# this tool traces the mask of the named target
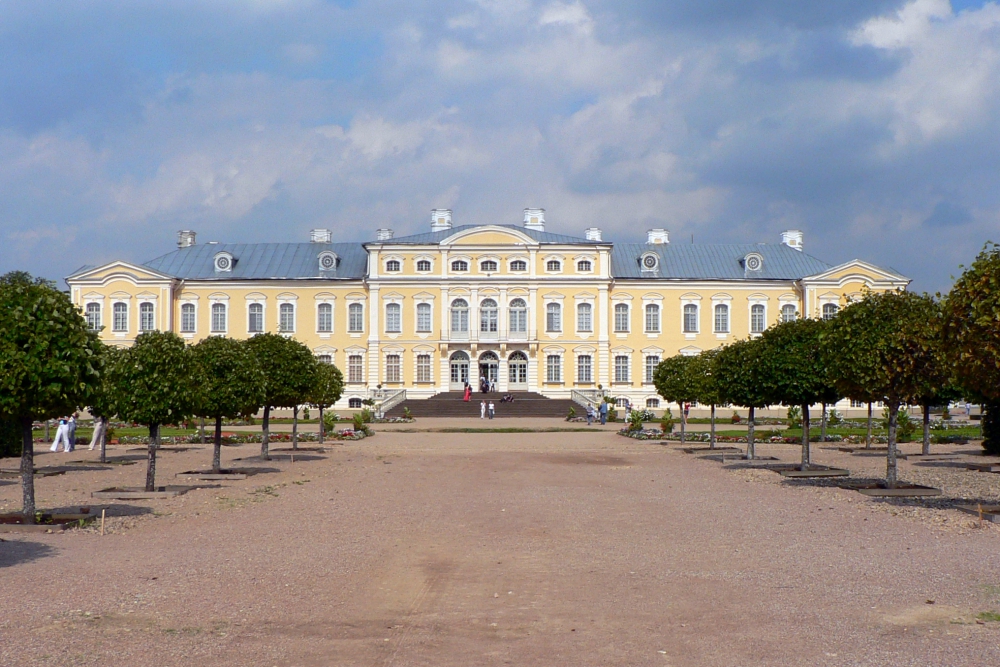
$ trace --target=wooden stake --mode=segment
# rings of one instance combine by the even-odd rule
[[[979,527],[979,528],[983,528],[983,513],[982,504],[978,502]]]
[[[102,509],[101,528],[101,535],[104,536],[105,534],[105,521],[106,509]]]

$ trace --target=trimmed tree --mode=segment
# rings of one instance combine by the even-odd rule
[[[134,345],[123,352],[121,362],[116,365],[116,407],[120,418],[147,426],[149,432],[148,459],[145,489],[149,493],[155,490],[156,453],[160,443],[160,427],[165,424],[180,423],[191,415],[199,400],[200,380],[197,376],[198,368],[189,349],[177,334],[170,332],[151,331],[138,335]]]
[[[898,411],[901,404],[920,395],[924,376],[935,363],[935,341],[938,336],[938,306],[931,297],[902,291],[874,294],[869,292],[862,300],[849,304],[829,323],[823,339],[832,360],[831,375],[837,388],[845,395],[877,395],[885,404],[889,412],[886,484],[889,489],[897,486],[897,435]]]
[[[221,469],[222,419],[233,419],[243,416],[255,414],[264,401],[264,376],[248,343],[220,336],[210,336],[192,347],[190,351],[199,369],[199,377],[202,383],[198,404],[194,410],[196,416],[213,419],[215,423],[213,447],[212,472],[219,473]]]
[[[712,374],[721,397],[727,402],[749,408],[747,439],[747,458],[751,460],[755,457],[754,433],[755,429],[755,410],[768,406],[768,398],[761,360],[763,345],[760,338],[737,341],[720,349],[713,359]]]
[[[94,387],[90,397],[88,409],[94,420],[94,435],[91,442],[99,442],[99,459],[101,463],[106,463],[106,455],[107,435],[109,419],[117,413],[117,407],[114,402],[119,392],[117,385],[117,369],[123,358],[124,352],[121,348],[101,344],[101,351],[105,371],[102,375],[101,381]]]
[[[700,365],[696,356],[675,355],[660,362],[655,370],[653,380],[658,393],[668,402],[675,402],[680,406],[681,430],[681,443],[685,443],[686,433],[686,419],[684,415],[684,402],[697,401],[704,374],[698,370]]]
[[[334,364],[320,362],[316,370],[315,380],[307,401],[319,409],[319,442],[324,444],[325,436],[324,410],[337,402],[343,394],[344,384],[342,372]]]
[[[15,423],[21,437],[21,475],[24,522],[34,524],[35,514],[33,443],[32,427],[35,420],[45,420],[65,415],[88,402],[91,388],[100,382],[102,367],[99,341],[67,294],[56,289],[50,281],[33,278],[25,272],[13,272],[0,277],[0,420]]]
[[[703,352],[694,359],[697,359],[691,370],[700,378],[698,389],[697,401],[702,405],[706,404],[710,405],[710,449],[714,449],[716,445],[716,412],[718,404],[725,402],[721,396],[720,389],[713,374],[714,361],[719,349],[714,349]]]
[[[1000,245],[987,243],[972,265],[963,272],[944,301],[943,310],[943,330],[946,349],[958,383],[968,398],[973,398],[982,405],[982,417],[983,447],[988,454],[1000,456]]]
[[[257,335],[249,339],[248,343],[255,355],[264,377],[264,396],[263,407],[261,459],[269,460],[269,426],[270,412],[272,408],[295,408],[308,401],[309,393],[313,385],[317,362],[308,348],[298,341],[278,334],[267,333]]]

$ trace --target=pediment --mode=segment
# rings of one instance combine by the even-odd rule
[[[442,240],[440,245],[473,245],[477,246],[518,245],[537,245],[537,241],[526,234],[515,229],[498,226],[481,226],[458,232]]]
[[[900,284],[904,286],[910,283],[909,279],[891,270],[885,269],[858,259],[854,259],[841,265],[835,266],[821,273],[803,278],[803,282],[835,282],[841,284],[853,281],[863,282],[867,284],[886,283]]]
[[[148,268],[123,261],[115,261],[110,263],[96,267],[92,267],[67,277],[67,282],[75,282],[79,281],[108,283],[114,280],[125,280],[137,284],[141,282],[160,281],[171,281],[173,277]]]

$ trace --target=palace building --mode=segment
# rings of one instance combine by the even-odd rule
[[[407,399],[425,398],[489,378],[500,392],[534,391],[552,398],[569,398],[574,390],[591,395],[599,387],[638,406],[660,407],[651,376],[660,359],[677,354],[693,354],[757,334],[778,320],[800,317],[829,317],[861,291],[906,288],[908,278],[857,259],[835,267],[805,252],[802,232],[789,229],[774,244],[671,244],[667,230],[650,229],[645,243],[613,243],[597,228],[585,229],[582,237],[546,232],[543,209],[525,209],[521,225],[453,225],[450,209],[433,210],[428,232],[395,238],[391,229],[379,229],[373,242],[335,243],[331,230],[313,229],[308,243],[197,243],[194,231],[180,231],[176,250],[139,265],[121,261],[83,267],[67,278],[73,300],[107,344],[129,345],[144,330],[170,330],[193,343],[212,334],[246,338],[262,332],[279,332],[299,339],[320,358],[340,366],[347,382],[341,408],[356,407],[374,391],[406,390]]]

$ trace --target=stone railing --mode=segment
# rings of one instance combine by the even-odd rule
[[[581,390],[573,389],[571,392],[571,400],[584,407],[598,407],[603,394],[600,390]]]
[[[388,411],[406,400],[406,389],[400,389],[395,391],[387,390],[382,390],[383,399],[375,405],[375,411],[378,418],[383,418]]]

